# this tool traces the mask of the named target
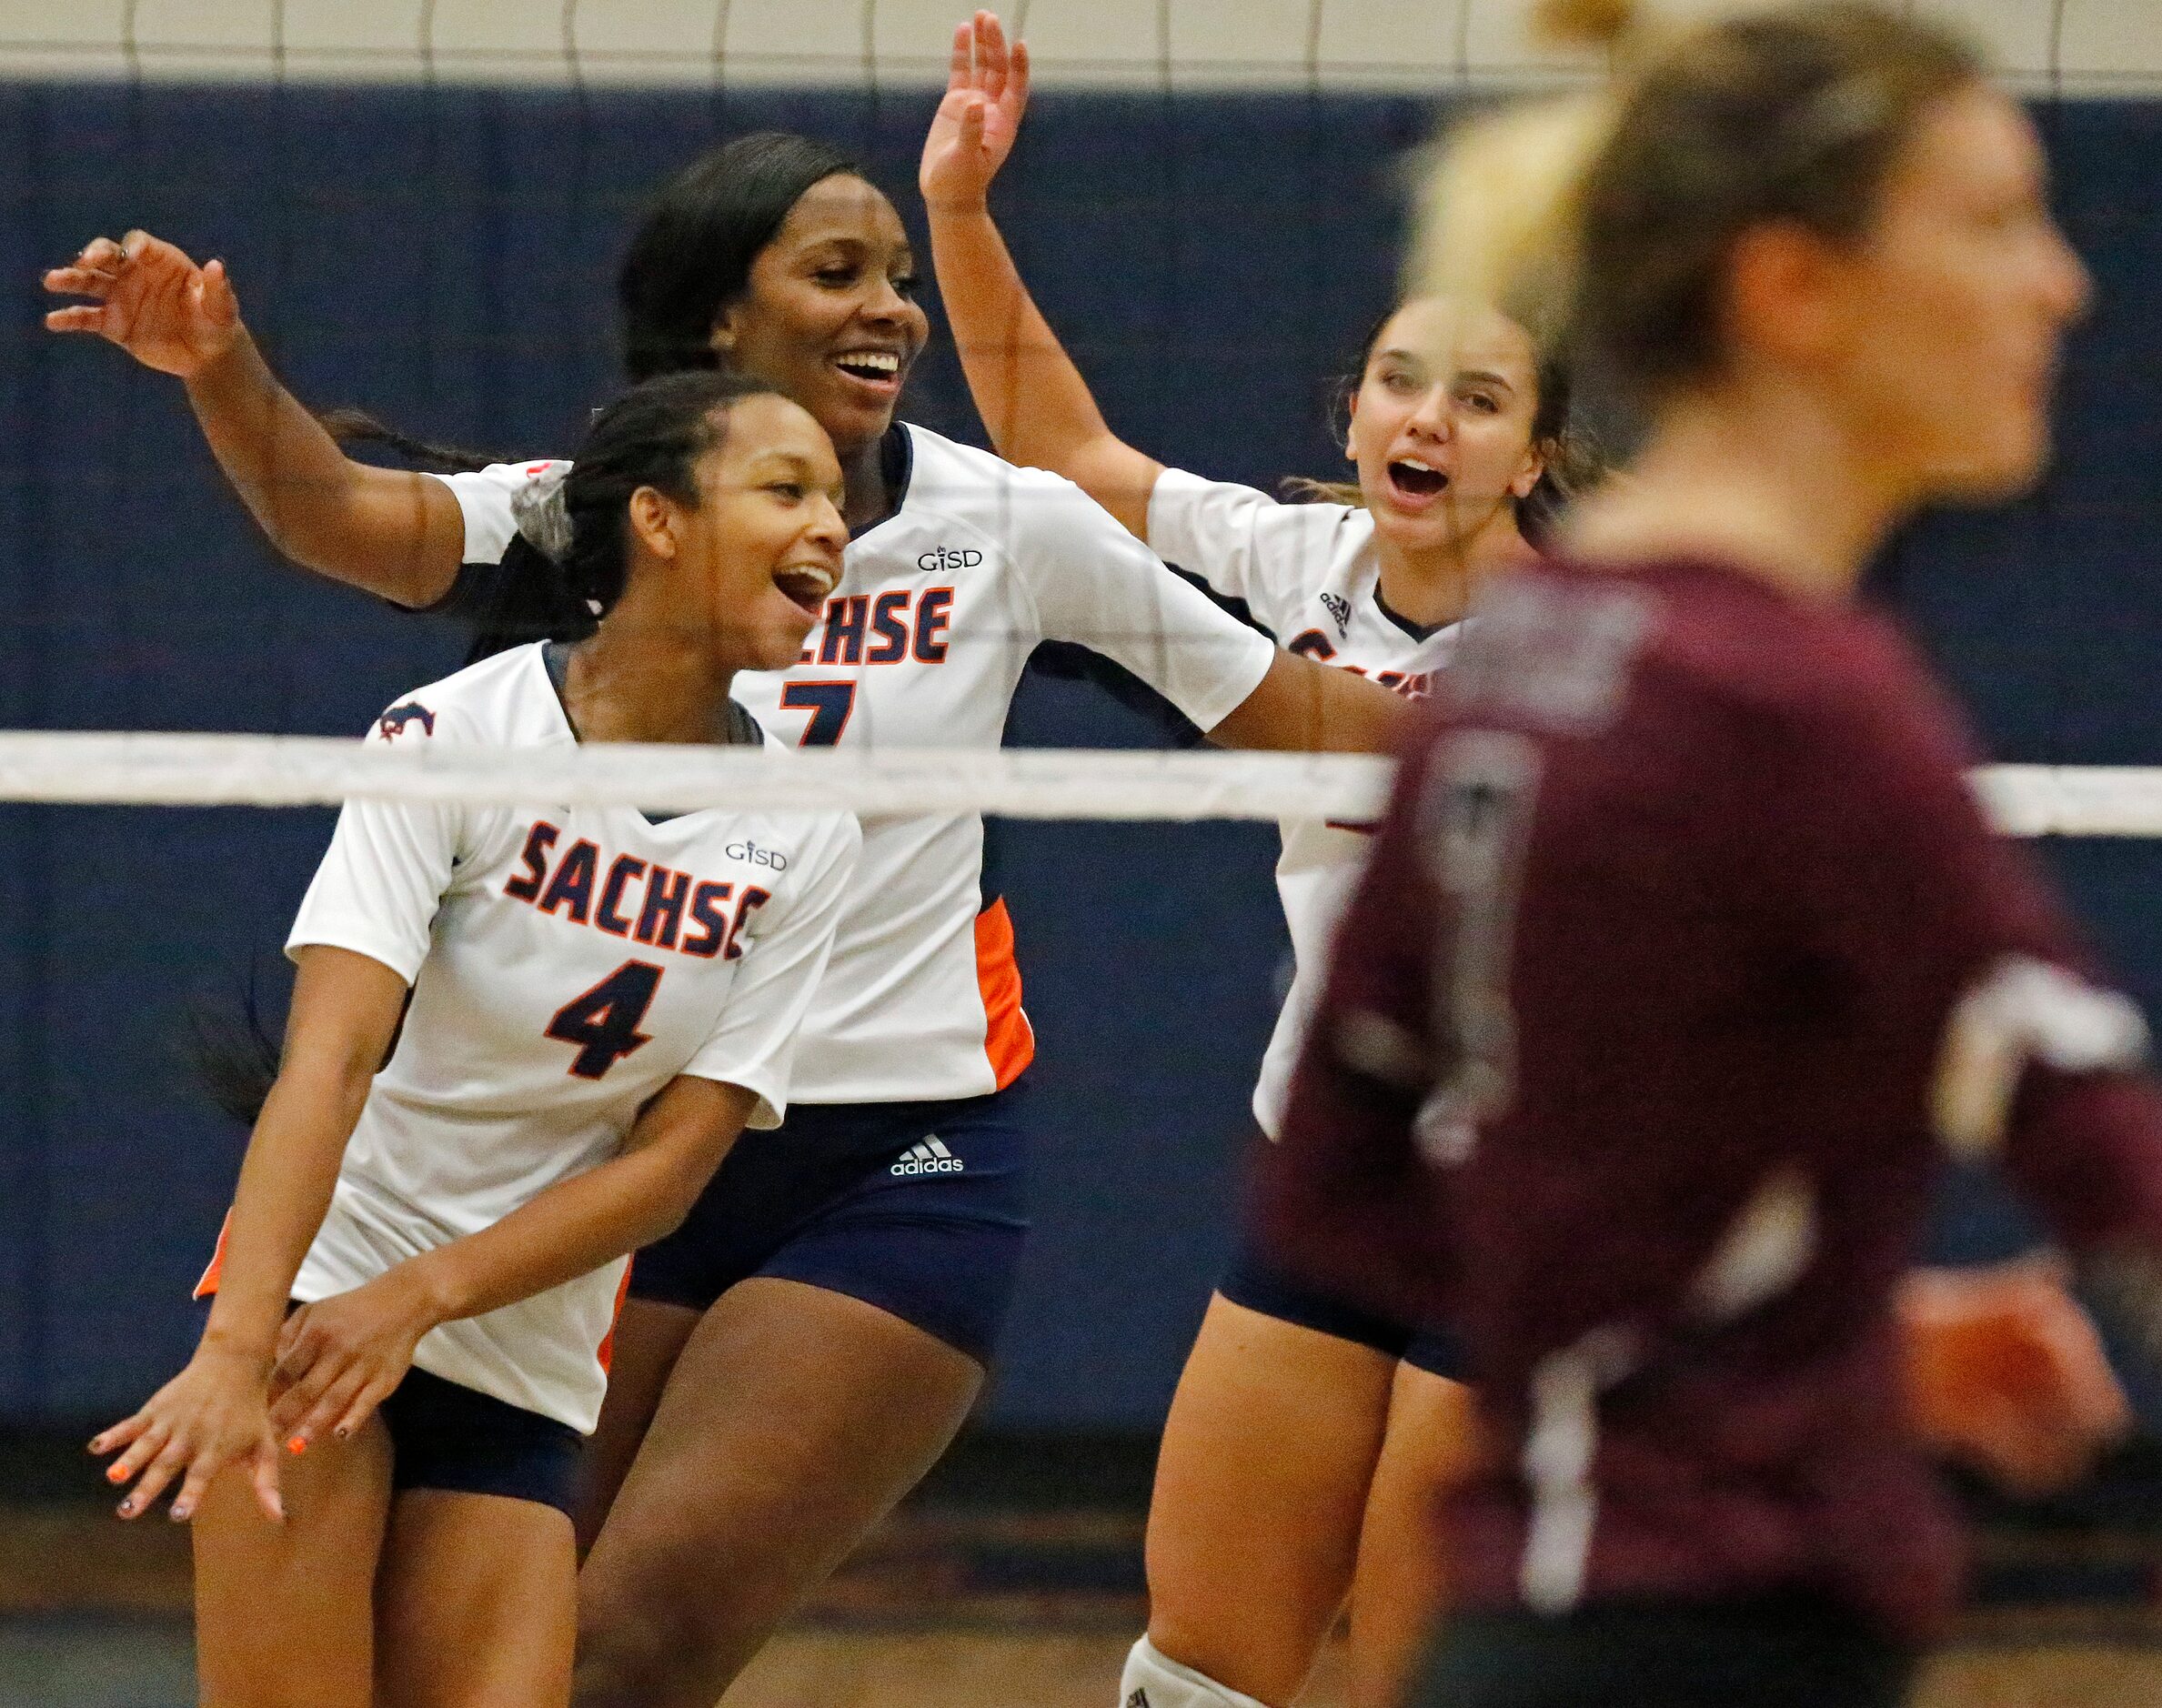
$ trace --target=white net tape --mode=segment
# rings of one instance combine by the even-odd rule
[[[337,803],[349,798],[465,801],[483,805],[619,806],[679,811],[708,808],[842,807],[866,818],[965,813],[1036,819],[1169,820],[1373,818],[1387,790],[1388,761],[1350,755],[1056,749],[843,751],[607,744],[560,749],[427,745],[407,749],[342,738],[153,733],[0,732],[0,802],[91,805],[282,806]],[[2003,766],[1983,769],[1974,780],[1999,826],[2014,836],[2162,837],[2162,768]]]

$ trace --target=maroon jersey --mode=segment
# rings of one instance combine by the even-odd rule
[[[1852,609],[1801,602],[1718,566],[1681,564],[1610,573],[1557,564],[1507,579],[1476,616],[1412,757],[1349,913],[1263,1197],[1266,1223],[1292,1264],[1386,1311],[1459,1330],[1503,1455],[1454,1500],[1446,1528],[1467,1602],[1559,1612],[1588,1599],[1727,1596],[1792,1585],[1819,1587],[1906,1635],[1927,1634],[1954,1598],[1959,1568],[1950,1517],[1903,1430],[1891,1288],[1913,1258],[1939,1147],[1996,1152],[2067,1244],[2162,1239],[2162,1098],[2136,1072],[2146,1029],[2127,1000],[2097,988],[2066,919],[2023,850],[1992,833],[1963,779],[1968,754],[1956,716],[1887,623]]]

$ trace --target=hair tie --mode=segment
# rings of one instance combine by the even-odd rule
[[[569,555],[573,542],[573,528],[564,491],[572,464],[558,460],[523,485],[511,497],[511,509],[518,534],[550,561],[561,565]]]

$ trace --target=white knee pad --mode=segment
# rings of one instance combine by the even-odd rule
[[[1268,1708],[1258,1699],[1238,1693],[1162,1654],[1144,1634],[1133,1646],[1125,1663],[1120,1687],[1120,1708]]]

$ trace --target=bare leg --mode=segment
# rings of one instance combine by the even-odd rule
[[[642,1301],[633,1296],[626,1299],[615,1326],[607,1393],[595,1432],[582,1456],[576,1534],[580,1558],[589,1550],[639,1449],[680,1351],[699,1323],[700,1313],[691,1307]]]
[[[639,1454],[581,1572],[576,1700],[582,1708],[709,1708],[803,1595],[825,1578],[938,1459],[964,1420],[983,1379],[981,1365],[933,1336],[862,1301],[800,1282],[755,1277],[736,1286],[707,1311],[682,1351]]]
[[[370,1708],[373,1594],[389,1495],[389,1442],[379,1419],[373,1419],[349,1441],[321,1442],[301,1456],[286,1458],[281,1475],[287,1518],[282,1525],[267,1520],[257,1506],[246,1468],[226,1471],[210,1488],[193,1522],[198,1677],[205,1708]]]
[[[389,1520],[377,1604],[377,1708],[562,1708],[568,1703],[576,1622],[576,1562],[571,1522],[564,1512],[537,1502],[493,1495],[414,1489],[397,1496]]]
[[[1398,1366],[1385,1438],[1366,1508],[1351,1598],[1350,1708],[1397,1708],[1435,1617],[1442,1612],[1445,1591],[1436,1507],[1444,1491],[1468,1475],[1478,1450],[1475,1412],[1470,1388],[1407,1363]]]
[[[1213,1297],[1177,1389],[1160,1452],[1146,1543],[1151,1641],[1165,1655],[1243,1694],[1281,1705],[1297,1695],[1352,1582],[1362,1521],[1388,1416],[1394,1360],[1367,1346],[1247,1310]]]

